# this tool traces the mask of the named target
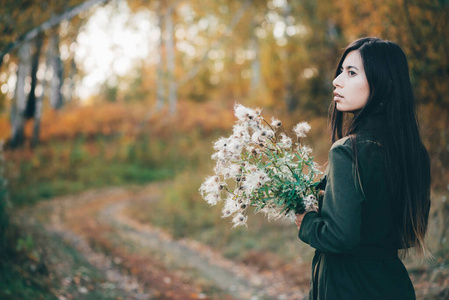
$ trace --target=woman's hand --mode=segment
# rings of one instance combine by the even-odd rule
[[[297,226],[298,230],[299,230],[303,219],[305,215],[305,213],[301,214],[295,214],[296,216],[295,223]],[[315,206],[314,205],[310,211],[313,211],[318,212],[318,207]]]
[[[295,214],[296,216],[295,223],[298,229],[299,230],[303,219],[305,215],[305,213],[301,214]]]

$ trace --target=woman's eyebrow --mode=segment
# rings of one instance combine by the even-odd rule
[[[347,66],[346,69],[348,70],[352,68],[358,70],[358,68],[354,66]],[[341,69],[344,69],[342,65]]]

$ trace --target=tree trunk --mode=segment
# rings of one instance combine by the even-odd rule
[[[284,64],[284,100],[286,104],[287,111],[290,112],[294,111],[298,105],[298,100],[295,94],[295,83],[292,72],[291,66],[289,62],[291,56],[287,46],[285,46],[281,51],[281,58],[283,58]],[[286,4],[283,10],[283,15],[284,21],[287,25],[287,20],[292,10],[290,5]]]
[[[63,97],[61,91],[63,80],[63,65],[60,57],[59,44],[60,41],[58,28],[51,32],[49,43],[48,54],[49,59],[48,62],[49,66],[52,71],[52,77],[50,81],[50,104],[54,109],[58,109],[62,107],[63,103]]]
[[[75,57],[73,56],[70,62],[70,72],[68,76],[68,81],[69,81],[68,85],[66,89],[62,89],[64,90],[64,94],[63,95],[66,103],[70,103],[73,98],[74,91],[75,87],[75,77],[77,72],[77,68],[76,64]]]
[[[288,112],[292,112],[297,108],[298,104],[298,99],[296,94],[295,93],[295,86],[291,78],[288,78],[286,83],[285,86],[285,99],[287,110]],[[290,77],[292,72],[288,72]]]
[[[0,142],[0,258],[4,258],[6,253],[7,246],[6,231],[7,226],[8,228],[9,217],[9,213],[7,199],[7,182],[4,173],[5,159],[3,153],[3,142]]]
[[[29,93],[25,111],[24,116],[25,119],[30,119],[34,117],[36,105],[36,97],[35,93],[37,82],[37,73],[39,66],[39,61],[43,43],[44,36],[41,32],[35,39],[34,53],[32,57],[31,78],[31,88]]]
[[[34,117],[33,129],[33,133],[31,142],[31,146],[34,147],[38,145],[40,141],[40,127],[41,117],[42,105],[44,94],[43,92],[41,95],[36,98],[36,105]],[[42,83],[42,88],[44,88],[45,80],[45,78]]]
[[[40,141],[40,126],[42,111],[42,105],[45,94],[44,92],[46,87],[47,81],[46,76],[44,75],[41,82],[41,90],[42,92],[38,95],[36,95],[36,99],[34,115],[33,131],[31,143],[31,146],[34,147],[38,145]],[[48,60],[45,67],[44,74],[45,74],[48,68]]]
[[[18,53],[18,60],[17,78],[14,102],[11,107],[11,118],[10,116],[12,130],[11,139],[9,143],[12,148],[16,148],[20,146],[24,143],[24,122],[25,124],[24,114],[26,106],[27,91],[26,90],[26,78],[30,76],[31,70],[31,62],[30,43],[25,41],[20,47]]]
[[[255,55],[251,63],[251,79],[250,86],[251,94],[253,94],[260,85],[261,83],[261,74],[260,53],[260,49],[258,41],[258,37],[254,34],[254,29],[253,31],[251,36],[250,45],[251,49],[255,54]],[[252,26],[253,30],[257,24],[253,22]]]
[[[174,8],[170,7],[167,12],[165,19],[165,29],[167,33],[166,45],[167,57],[166,56],[167,61],[168,85],[168,96],[169,108],[170,114],[176,114],[177,98],[177,84],[175,80],[175,64],[174,41],[174,37],[173,14],[173,9]]]
[[[163,16],[159,9],[158,20],[158,26],[160,29],[160,35],[158,49],[159,60],[157,65],[156,76],[156,112],[162,109],[164,105],[165,91],[163,63],[164,62],[163,57],[163,21],[162,23]]]

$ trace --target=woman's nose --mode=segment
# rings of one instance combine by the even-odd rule
[[[337,76],[333,81],[333,86],[336,87],[342,87],[341,78],[341,74]]]

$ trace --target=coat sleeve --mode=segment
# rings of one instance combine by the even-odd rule
[[[358,181],[354,177],[352,151],[350,146],[341,143],[332,147],[329,153],[329,167],[323,203],[320,213],[314,212],[310,212],[305,215],[300,228],[298,236],[303,241],[319,251],[327,253],[346,253],[356,249],[360,245],[361,219],[361,207],[364,200]]]

